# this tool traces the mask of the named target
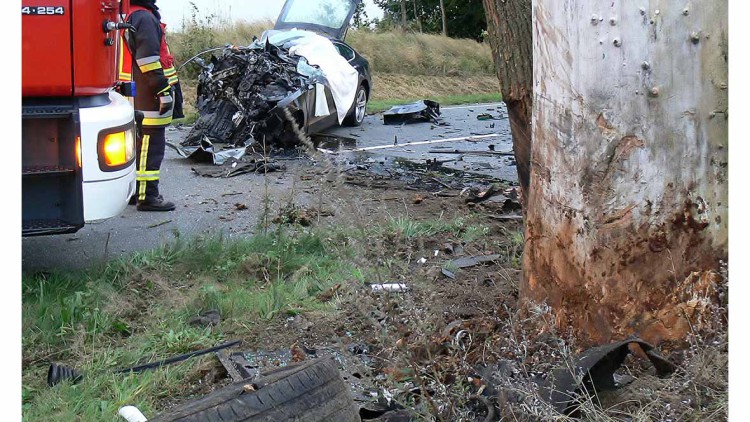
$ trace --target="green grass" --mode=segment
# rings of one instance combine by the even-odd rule
[[[336,314],[339,301],[321,302],[315,297],[337,284],[344,286],[359,285],[381,273],[406,268],[408,263],[397,258],[376,264],[361,259],[372,240],[388,239],[389,244],[413,244],[419,238],[437,236],[476,239],[487,233],[487,229],[470,223],[466,219],[422,221],[393,217],[383,223],[360,228],[304,229],[284,226],[268,234],[230,240],[219,235],[186,239],[179,237],[173,243],[84,271],[25,274],[23,278],[23,416],[28,421],[66,420],[117,421],[117,408],[129,404],[136,405],[149,416],[154,417],[169,397],[182,401],[205,392],[196,389],[203,373],[200,368],[215,362],[210,355],[138,374],[116,375],[111,371],[208,347],[238,338],[262,348],[254,334],[283,323],[287,316],[325,311]],[[64,383],[53,388],[46,387],[46,372],[50,361],[70,366],[84,373],[84,380],[76,385]],[[207,309],[219,309],[223,320],[217,327],[196,327],[188,324],[190,318]]]
[[[412,98],[398,99],[376,100],[371,100],[368,105],[368,114],[374,114],[379,113],[387,110],[396,105],[406,104],[425,99],[436,101],[442,106],[481,103],[494,103],[502,101],[502,96],[498,93],[489,93],[485,94],[458,95],[444,96],[440,96],[428,98]]]

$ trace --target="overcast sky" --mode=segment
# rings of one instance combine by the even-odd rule
[[[172,28],[176,29],[180,27],[183,17],[187,18],[191,17],[191,1],[196,5],[202,16],[214,14],[220,17],[225,17],[232,21],[243,19],[249,21],[265,19],[276,20],[286,0],[156,0],[162,16],[162,21]],[[364,0],[369,18],[382,17],[382,11],[370,0]]]

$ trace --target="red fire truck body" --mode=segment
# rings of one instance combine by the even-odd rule
[[[22,192],[23,236],[69,233],[79,230],[86,222],[110,218],[122,213],[135,189],[135,116],[131,100],[122,95],[134,93],[132,85],[117,84],[116,62],[121,44],[122,17],[127,12],[128,4],[117,0],[22,0]]]

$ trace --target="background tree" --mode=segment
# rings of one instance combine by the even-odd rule
[[[481,35],[487,28],[485,12],[481,0],[442,0],[445,6],[445,12],[447,35],[456,38],[469,38],[481,40]],[[443,32],[443,17],[441,11],[441,0],[406,0],[413,3],[407,10],[407,19],[414,30],[419,30],[421,23],[421,32],[439,34]],[[383,18],[378,23],[378,28],[386,30],[395,26],[399,26],[402,17],[400,0],[374,0],[375,4],[379,6],[384,12]]]

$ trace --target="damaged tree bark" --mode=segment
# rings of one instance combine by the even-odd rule
[[[501,93],[508,110],[518,174],[523,196],[522,204],[527,203],[530,174],[531,152],[532,139],[531,134],[532,87],[532,49],[531,0],[483,0],[487,19],[489,40],[501,89]]]
[[[588,1],[534,0],[533,68],[534,82],[532,165],[527,204],[523,296],[553,306],[561,327],[573,327],[583,343],[599,343],[636,334],[655,345],[664,340],[682,341],[689,332],[710,321],[706,312],[717,298],[720,260],[726,260],[728,235],[727,6],[725,1],[694,9],[683,1],[647,0],[641,5],[621,0],[601,4]],[[517,102],[527,86],[517,82],[528,74],[507,50],[516,48],[513,13],[523,2],[485,0],[497,62],[506,101]],[[521,109],[508,107],[518,117],[525,117],[527,101],[520,101]],[[525,128],[516,121],[513,127],[514,145],[518,128]]]

